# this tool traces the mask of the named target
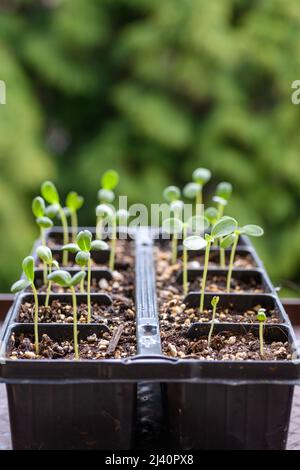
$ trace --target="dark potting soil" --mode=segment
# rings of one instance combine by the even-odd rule
[[[135,319],[134,307],[131,301],[121,296],[119,296],[111,306],[102,305],[92,302],[91,309],[91,317],[92,323],[103,324],[109,326],[119,325],[120,321],[132,322],[132,329],[134,326],[134,317]],[[49,306],[39,305],[39,323],[73,323],[73,308],[71,303],[62,302],[59,300],[53,300]],[[20,306],[20,308],[17,321],[21,323],[32,323],[34,315],[34,304],[26,302]],[[87,304],[83,303],[78,305],[77,314],[77,319],[79,323],[87,323],[88,309]]]
[[[157,288],[164,294],[164,291],[170,291],[175,295],[177,294],[182,295],[183,293],[182,282],[179,282],[177,278],[181,268],[180,264],[178,263],[174,265],[170,264],[170,260],[166,253],[156,249]],[[232,277],[230,293],[244,293],[248,292],[255,293],[264,293],[263,285],[257,283],[255,279],[250,279],[247,283],[242,280],[236,279]],[[225,275],[213,275],[208,272],[206,286],[206,291],[214,293],[222,292],[226,292],[226,284],[227,280]],[[200,277],[190,282],[189,283],[189,291],[200,291],[202,278]]]
[[[235,335],[231,332],[227,331],[222,332],[213,336],[209,347],[207,336],[203,336],[198,339],[193,340],[188,338],[185,331],[181,328],[180,332],[162,332],[162,348],[165,355],[172,357],[196,359],[204,360],[233,361],[266,360],[270,361],[283,360],[291,360],[292,356],[290,346],[287,342],[264,342],[264,352],[262,357],[260,354],[260,347],[259,340],[251,332]]]
[[[97,280],[92,270],[91,277],[91,293],[106,293],[110,295],[121,294],[126,295],[130,298],[133,294],[133,281],[134,273],[132,268],[128,268],[127,270],[113,271],[111,280],[107,280],[104,278]],[[70,289],[63,287],[53,283],[51,287],[51,292],[58,293],[71,293]],[[36,284],[39,293],[45,293],[47,288],[43,283],[42,279],[37,279]],[[87,278],[85,278],[84,287],[84,294],[87,290]],[[75,290],[80,294],[80,285],[76,285]],[[30,291],[30,288],[27,290]]]
[[[136,339],[131,327],[125,325],[118,342],[114,349],[111,348],[114,331],[111,328],[111,333],[93,334],[78,342],[80,359],[96,360],[112,358],[119,359],[131,356],[136,353]],[[63,338],[53,340],[47,335],[43,333],[39,346],[39,353],[38,357],[35,352],[33,335],[27,334],[14,335],[14,332],[11,336],[11,347],[8,355],[10,359],[18,360],[21,359],[59,359],[74,360],[74,355],[73,340],[67,340]]]
[[[191,307],[185,305],[182,300],[182,296],[178,296],[171,294],[168,299],[159,297],[160,308],[161,328],[166,329],[180,327],[184,326],[188,327],[195,322],[206,323],[211,321],[212,317],[212,308],[204,309],[203,313],[200,313],[199,308]],[[257,323],[256,317],[261,305],[257,304],[252,308],[246,309],[236,308],[232,303],[227,307],[218,307],[216,314],[216,322],[225,323]],[[265,312],[267,317],[266,323],[273,324],[279,324],[281,321],[279,314],[274,310],[267,308]]]
[[[255,269],[257,266],[253,258],[250,254],[236,254],[234,262],[234,268],[241,269]],[[189,251],[188,256],[188,269],[199,269],[203,268],[204,264],[204,253],[200,255],[195,253],[194,251]],[[211,251],[209,261],[209,269],[216,269],[220,268],[220,256],[219,251]],[[172,258],[171,250],[171,246],[164,245],[159,247],[159,251],[163,254],[165,259],[171,262]],[[177,260],[177,264],[182,268],[182,256],[180,255]],[[229,253],[226,253],[226,267],[229,263]]]

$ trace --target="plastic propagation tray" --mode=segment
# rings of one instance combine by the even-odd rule
[[[289,341],[295,351],[293,361],[207,361],[172,358],[162,355],[155,277],[154,241],[151,232],[145,229],[136,232],[134,245],[135,271],[136,355],[125,359],[80,360],[76,361],[57,360],[11,360],[7,356],[12,332],[33,333],[32,323],[19,323],[18,313],[20,303],[32,299],[30,293],[18,295],[1,331],[0,368],[0,380],[7,384],[13,447],[17,449],[136,449],[136,437],[147,410],[137,402],[137,390],[146,384],[154,409],[163,398],[163,425],[166,431],[161,442],[161,449],[280,449],[285,447],[294,385],[300,383],[300,363],[294,334],[288,318],[260,261],[256,272],[268,287],[268,294],[259,294],[259,303],[276,310],[280,319],[280,324],[268,324],[265,328],[266,339]],[[39,334],[47,333],[52,338],[72,338],[72,324],[39,323]],[[242,308],[250,308],[258,299],[250,294],[220,294],[221,302],[231,302]],[[216,327],[215,334],[226,330],[236,332],[251,330],[254,334],[258,334],[256,325],[236,323],[225,324],[219,323]],[[102,331],[103,324],[78,324],[79,339]],[[195,337],[208,334],[209,324],[195,324],[189,333]],[[101,292],[93,295],[93,299],[106,305],[112,300]],[[253,258],[258,259],[257,254],[245,238],[240,249],[253,252]],[[52,234],[57,237],[57,251],[61,242],[61,230],[54,230]],[[199,293],[195,292],[188,297],[191,305],[198,300]],[[70,294],[53,294],[53,298],[71,299]],[[84,300],[84,296],[77,294],[79,303]],[[147,440],[150,450],[152,436]],[[207,293],[207,303],[211,294]]]

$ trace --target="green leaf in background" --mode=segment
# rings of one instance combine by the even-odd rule
[[[89,252],[91,249],[92,236],[91,232],[87,230],[82,230],[84,231],[79,232],[76,238],[76,241],[78,246],[82,251]]]
[[[29,281],[32,282],[34,281],[34,258],[31,256],[27,256],[23,261],[22,266],[24,273]]]
[[[16,293],[20,292],[24,290],[31,285],[31,282],[27,280],[18,280],[12,285],[11,290],[12,293]]]
[[[33,199],[32,206],[32,211],[36,218],[40,218],[44,216],[45,210],[45,203],[43,198],[41,197],[37,197]]]
[[[103,175],[101,179],[101,184],[103,189],[110,191],[114,190],[117,186],[119,182],[119,174],[114,170],[107,170]]]
[[[48,280],[53,282],[63,287],[69,287],[71,284],[72,277],[70,273],[64,270],[55,270],[57,271],[53,271],[48,277]]]
[[[233,218],[228,216],[224,216],[212,227],[211,234],[213,238],[219,238],[224,237],[230,234],[236,230],[238,226],[238,225],[237,221]]]
[[[56,188],[54,184],[50,181],[46,181],[42,183],[41,189],[41,193],[43,197],[48,203],[53,204],[59,204],[60,202],[58,193]]]
[[[48,217],[40,217],[36,219],[36,223],[37,223],[39,227],[46,228],[44,229],[50,228],[54,225],[53,224],[52,220]]]
[[[66,205],[71,212],[73,212],[77,211],[82,207],[84,203],[84,199],[82,196],[78,195],[78,193],[74,191],[69,192],[66,199]]]

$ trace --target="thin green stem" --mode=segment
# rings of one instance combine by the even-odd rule
[[[77,302],[76,293],[74,287],[75,286],[71,286],[72,295],[73,309],[73,331],[74,349],[75,359],[77,360],[79,359],[78,344],[78,339],[77,320]]]
[[[264,339],[263,335],[264,329],[264,323],[262,322],[260,322],[259,327],[259,333],[260,349],[260,354],[262,358],[264,354]]]
[[[76,243],[76,238],[78,230],[78,218],[77,213],[75,210],[71,212],[71,216],[72,234],[72,242],[75,243]]]
[[[63,228],[63,244],[66,245],[69,243],[68,225],[66,216],[62,207],[60,207],[59,212]],[[66,266],[67,266],[68,262],[68,252],[69,251],[65,250],[63,252],[63,265]]]
[[[40,229],[40,234],[41,242],[42,246],[46,246],[46,243],[45,230],[42,226]],[[47,266],[45,262],[43,262],[43,280],[45,287],[47,284]]]
[[[82,278],[82,280],[80,282],[80,288],[81,294],[84,294],[84,278]],[[82,268],[82,271],[84,271],[84,268]]]
[[[92,322],[91,321],[91,258],[89,258],[88,265],[88,270],[87,289],[87,295],[88,313],[88,323]]]
[[[178,240],[177,235],[175,232],[172,238],[172,264],[176,264],[177,260],[177,252]]]
[[[209,262],[210,250],[212,241],[213,240],[209,239],[206,246],[205,253],[204,268],[203,273],[201,290],[200,301],[200,313],[203,313],[204,305],[204,296],[205,292],[206,284],[208,269]]]
[[[217,305],[216,303],[213,307],[213,309],[211,325],[208,337],[208,347],[210,347],[211,339],[214,327],[215,320],[217,307]]]
[[[227,277],[227,293],[230,293],[231,281],[233,268],[236,250],[238,243],[239,238],[239,234],[235,234],[235,239],[232,248],[230,256],[229,267]]]
[[[196,197],[196,215],[201,215],[202,211],[203,196],[202,191],[202,186],[201,189],[197,192]]]
[[[187,249],[183,244],[183,292],[185,297],[188,293],[188,273],[187,269],[188,257],[188,253]],[[187,235],[187,228],[185,224],[183,227],[183,241],[184,241]]]
[[[46,243],[45,230],[42,226],[40,229],[40,233],[41,243],[43,246],[46,246]]]
[[[113,217],[112,226],[112,235],[111,246],[109,264],[109,269],[112,271],[114,271],[115,264],[115,260],[116,242],[116,219],[117,218]]]
[[[102,238],[103,222],[103,218],[101,217],[97,217],[96,228],[96,238],[99,240],[103,239]]]
[[[223,270],[224,268],[225,270],[226,266],[225,249],[220,247],[220,266]],[[220,242],[221,244],[221,240],[220,238]]]
[[[35,347],[35,351],[38,356],[39,352],[39,344],[38,325],[38,316],[39,312],[38,295],[36,288],[33,281],[33,283],[31,285],[34,297],[34,304],[35,302],[34,309],[34,333]]]
[[[49,300],[51,293],[51,291],[52,281],[48,281],[48,285],[46,297],[45,303],[45,307],[48,307],[49,305]],[[50,275],[52,271],[52,267],[50,264],[49,266],[49,275]]]

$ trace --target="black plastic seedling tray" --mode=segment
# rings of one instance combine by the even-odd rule
[[[269,288],[269,294],[252,295],[222,294],[220,302],[232,302],[241,308],[250,308],[257,302],[278,312],[282,323],[276,325],[268,324],[265,328],[266,339],[287,339],[295,351],[292,361],[211,361],[171,358],[162,354],[157,296],[155,285],[154,243],[150,232],[143,230],[136,233],[135,250],[136,356],[120,359],[67,361],[59,359],[51,360],[14,360],[6,358],[12,332],[33,332],[33,325],[29,323],[17,323],[18,306],[29,294],[17,296],[13,307],[8,315],[1,333],[0,364],[0,379],[7,384],[13,445],[17,449],[126,449],[135,448],[141,426],[147,419],[145,407],[137,405],[137,389],[147,389],[149,400],[158,410],[162,396],[163,402],[163,426],[165,430],[161,442],[161,449],[280,449],[285,447],[294,385],[300,383],[299,356],[293,331],[281,304],[262,266],[254,272],[261,277]],[[39,324],[39,334],[45,333],[52,337],[73,337],[72,324]],[[224,331],[251,331],[257,334],[257,324],[230,324],[218,323],[215,328],[215,334]],[[101,331],[102,325],[94,324],[78,324],[79,338]],[[205,323],[192,327],[190,333],[196,335],[207,335],[210,324]],[[199,293],[192,293],[186,300],[192,303],[199,299]],[[85,301],[85,296],[77,294],[78,300]],[[152,421],[158,417],[155,413],[150,413]],[[146,443],[151,450],[151,435]],[[212,294],[207,293],[206,306]],[[62,298],[71,298],[70,294],[63,294]],[[94,296],[103,299],[99,293]]]

